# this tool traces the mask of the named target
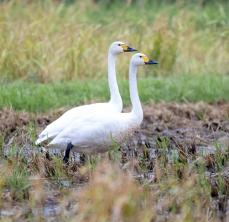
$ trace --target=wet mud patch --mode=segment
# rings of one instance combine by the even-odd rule
[[[189,104],[163,103],[161,104],[155,104],[150,106],[144,107],[144,120],[141,129],[135,133],[135,136],[130,140],[136,144],[143,144],[150,149],[155,147],[158,143],[166,142],[169,147],[184,149],[186,153],[193,154],[202,152],[211,153],[211,147],[219,145],[224,151],[228,150],[229,144],[229,104],[216,104],[212,105],[204,103]]]
[[[17,112],[9,108],[5,108],[2,110],[0,110],[0,129],[1,135],[7,138],[9,138],[13,135],[18,131],[22,130],[27,126],[30,124],[34,124],[39,127],[44,127],[64,112],[64,109],[60,109],[53,112],[51,112],[47,114],[39,114],[24,112]]]
[[[223,103],[214,104],[198,103],[194,104],[160,103],[144,106],[144,120],[140,129],[136,131],[130,139],[121,145],[115,155],[118,153],[120,160],[120,165],[123,171],[131,171],[134,178],[142,184],[149,184],[156,186],[166,172],[163,172],[163,166],[166,170],[170,163],[175,164],[175,172],[177,176],[181,181],[189,178],[188,174],[197,166],[202,163],[205,167],[204,175],[209,182],[211,191],[211,208],[217,212],[217,218],[222,221],[226,221],[225,219],[229,209],[228,193],[229,193],[229,168],[228,160],[229,138],[229,103]],[[63,193],[68,193],[72,190],[77,190],[88,182],[90,175],[84,172],[84,167],[80,160],[80,156],[76,152],[72,153],[72,160],[69,166],[63,169],[61,159],[63,154],[56,150],[50,151],[52,159],[52,154],[60,157],[60,163],[46,160],[45,155],[39,156],[40,149],[36,149],[33,143],[38,133],[47,125],[54,120],[66,110],[62,109],[53,112],[42,114],[38,114],[22,112],[16,112],[10,109],[5,109],[0,112],[0,130],[2,137],[2,142],[5,152],[13,145],[17,147],[21,151],[16,155],[16,159],[21,158],[21,162],[26,163],[26,169],[30,172],[34,172],[34,167],[41,177],[41,180],[45,179],[43,199],[38,201],[38,205],[31,209],[31,206],[25,206],[12,199],[12,195],[7,189],[3,195],[5,200],[0,213],[0,217],[13,217],[18,214],[20,218],[29,215],[36,215],[49,220],[56,220],[64,211],[67,215],[75,214],[78,204],[71,200],[65,201]],[[156,221],[166,221],[165,215],[169,216],[169,209],[164,210],[159,200],[157,203],[158,212],[155,212],[158,216]],[[27,192],[39,191],[40,187],[37,188],[32,185],[34,187]],[[12,210],[8,210],[12,202],[15,204]],[[8,164],[12,165],[11,160],[8,160]],[[25,199],[28,196],[26,192]],[[55,169],[58,164],[59,168]]]
[[[166,103],[162,103],[158,104],[154,104],[144,107],[144,118],[141,129],[137,130],[126,144],[124,150],[124,151],[128,149],[136,152],[135,155],[139,155],[139,148],[149,151],[150,155],[155,157],[157,150],[163,143],[169,151],[176,150],[187,155],[195,155],[202,154],[206,155],[210,154],[214,154],[217,148],[228,151],[229,145],[229,104],[208,104],[204,103],[188,104]]]
[[[154,137],[156,135],[174,136],[184,140],[186,139],[189,144],[191,139],[202,140],[208,143],[219,137],[229,133],[229,104],[227,103],[210,104],[202,103],[197,103],[193,104],[189,103],[180,104],[176,103],[161,103],[157,104],[153,104],[143,107],[144,113],[144,119],[141,128],[138,132],[144,136]],[[36,129],[36,133],[38,133],[47,125],[67,110],[65,107],[48,113],[41,113],[37,114],[25,112],[16,112],[11,109],[6,109],[0,110],[0,131],[5,140],[9,140],[13,136],[19,132],[29,126],[29,124],[33,124]],[[128,107],[125,111],[129,111]],[[194,139],[194,132],[196,136]]]

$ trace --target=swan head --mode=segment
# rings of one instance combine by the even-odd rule
[[[112,53],[116,55],[124,52],[132,52],[137,51],[137,50],[131,47],[129,47],[126,43],[119,41],[115,41],[117,42],[113,42],[110,47],[109,50]]]
[[[131,63],[137,66],[146,65],[158,64],[158,62],[150,59],[145,54],[141,53],[136,53],[138,54],[133,55],[131,59]]]

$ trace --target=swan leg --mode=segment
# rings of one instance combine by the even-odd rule
[[[68,143],[67,147],[65,151],[65,155],[63,159],[63,161],[66,165],[69,161],[70,152],[73,147],[72,143]]]
[[[86,160],[86,156],[83,152],[81,155],[80,153],[80,163],[85,164]]]
[[[48,150],[43,147],[41,147],[41,153],[44,153],[46,159],[50,161],[53,159],[51,157]]]
[[[51,159],[52,161],[52,159],[48,151],[46,151],[45,154],[45,158],[50,161]]]

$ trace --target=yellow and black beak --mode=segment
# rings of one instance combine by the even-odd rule
[[[143,59],[145,64],[147,65],[158,64],[158,62],[150,59],[146,56],[144,54]]]
[[[158,64],[158,62],[150,59],[148,62],[145,62],[146,65]]]
[[[138,50],[133,48],[132,48],[128,46],[126,50],[123,51],[126,52],[133,52]]]
[[[138,50],[135,49],[130,47],[125,44],[123,44],[122,47],[124,52],[133,52]]]

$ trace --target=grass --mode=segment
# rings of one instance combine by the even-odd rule
[[[0,189],[4,187],[8,188],[10,190],[10,194],[12,199],[17,201],[21,201],[28,198],[29,183],[28,176],[29,175],[27,167],[26,168],[27,163],[26,158],[25,158],[21,155],[20,150],[18,150],[16,146],[14,146],[9,150],[8,161],[1,161],[1,166],[2,170],[1,175],[1,180],[0,185],[1,183]]]
[[[228,18],[229,10],[228,1],[213,1],[209,3],[205,1],[178,1],[169,3],[165,1],[76,1],[72,4],[58,3],[50,0],[40,1],[23,1],[11,0],[0,3],[0,33],[0,49],[0,78],[13,80],[18,79],[42,82],[50,82],[58,80],[66,80],[92,78],[101,78],[107,66],[107,50],[110,43],[116,40],[123,40],[160,62],[159,68],[155,71],[157,75],[184,74],[228,74],[229,46]],[[128,58],[120,60],[119,68],[126,74]],[[145,76],[150,75],[150,71],[146,71]]]
[[[209,156],[205,156],[188,154],[184,149],[185,154],[190,162],[184,160],[180,152],[174,161],[168,161],[166,149],[168,145],[165,137],[163,142],[157,144],[158,154],[151,164],[153,166],[154,181],[146,179],[139,181],[134,179],[135,169],[138,169],[138,173],[148,172],[146,167],[141,168],[142,156],[137,156],[127,160],[125,164],[130,166],[124,170],[120,169],[120,160],[107,161],[105,157],[94,162],[94,167],[87,165],[78,168],[72,163],[67,167],[62,165],[61,162],[54,157],[51,161],[47,161],[39,154],[30,161],[25,161],[16,155],[10,155],[7,161],[0,158],[1,168],[1,172],[0,189],[2,193],[9,191],[7,202],[9,207],[11,197],[14,201],[14,206],[17,202],[18,209],[23,209],[20,214],[16,214],[10,217],[4,216],[3,219],[22,220],[32,220],[36,217],[46,218],[37,210],[45,208],[45,198],[57,198],[59,203],[59,215],[56,217],[62,221],[110,221],[115,218],[119,221],[161,221],[162,218],[166,218],[166,221],[218,221],[217,210],[214,199],[219,198],[220,204],[224,203],[228,194],[228,186],[226,183],[226,178],[223,174],[223,169],[216,166],[217,162],[221,162],[225,166],[226,153],[218,150],[216,154],[211,156],[212,168],[214,171],[215,178],[207,178],[206,171],[208,168]],[[77,183],[87,180],[89,175],[89,182],[82,189],[70,189],[65,187],[59,182],[57,186],[52,182],[68,178],[71,181]],[[1,206],[5,206],[3,202],[0,201]],[[174,148],[174,150],[179,150],[179,148]],[[146,157],[145,161],[150,157]]]
[[[89,81],[83,80],[67,82],[61,82],[45,84],[21,81],[17,81],[3,84],[0,89],[0,109],[7,107],[11,107],[16,110],[24,110],[34,112],[41,112],[64,106],[69,107],[86,103],[93,101],[107,101],[109,98],[109,92],[106,80],[91,80]],[[199,101],[214,102],[223,100],[225,101],[229,101],[229,77],[221,75],[183,75],[185,76],[178,75],[177,76],[150,78],[145,78],[139,79],[139,90],[142,103],[149,103],[153,101],[158,102],[158,101],[195,102]],[[128,80],[120,80],[120,90],[124,100],[125,105],[129,105]]]

